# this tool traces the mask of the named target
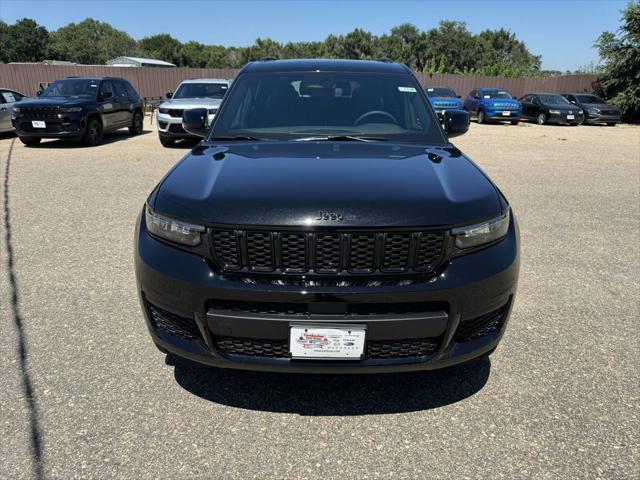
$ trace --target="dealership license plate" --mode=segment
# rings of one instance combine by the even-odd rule
[[[35,128],[46,128],[46,124],[45,121],[32,121],[32,127]]]
[[[569,115],[567,115],[567,119],[569,120],[573,120],[575,118],[573,114]]]
[[[510,113],[512,112],[508,111],[503,111],[502,114],[504,116],[510,116]]]
[[[290,329],[290,350],[292,358],[355,360],[360,360],[364,352],[366,329],[364,325],[333,325],[329,327],[325,326],[298,324],[293,324]]]

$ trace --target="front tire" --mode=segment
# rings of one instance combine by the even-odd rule
[[[164,147],[169,148],[173,147],[175,144],[175,139],[168,137],[159,136],[160,142]]]
[[[547,121],[546,114],[542,113],[540,113],[537,118],[537,123],[540,125],[545,125]]]
[[[477,122],[478,124],[482,124],[486,123],[486,119],[483,110],[479,110],[477,114]]]
[[[136,110],[133,115],[132,124],[129,128],[130,134],[134,136],[139,135],[143,132],[143,117],[142,113],[138,110]]]
[[[609,123],[608,121],[607,126],[611,126],[611,127],[616,125],[616,123],[610,122]]]
[[[22,143],[27,146],[34,146],[38,145],[41,141],[41,137],[22,137],[20,136],[19,138]]]
[[[101,143],[103,138],[103,132],[102,125],[99,119],[94,117],[89,120],[87,125],[85,133],[82,139],[82,143],[86,146],[95,146]]]
[[[510,121],[511,125],[517,125],[519,124],[519,120],[512,120]]]

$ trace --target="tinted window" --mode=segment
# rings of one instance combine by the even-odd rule
[[[20,101],[23,97],[23,95],[19,94],[19,93],[7,90],[2,90],[4,91],[0,91],[0,101],[3,101],[7,103],[12,103]]]
[[[124,83],[120,81],[114,81],[113,84],[115,91],[116,96],[124,97],[128,97],[129,96]]]
[[[95,98],[98,90],[99,80],[91,79],[64,79],[60,80],[57,80],[47,86],[47,87],[40,96],[43,97],[66,97],[89,98]]]
[[[454,91],[448,88],[438,87],[425,87],[425,91],[429,97],[457,97]]]
[[[547,104],[567,104],[569,103],[565,98],[560,95],[542,95],[540,96],[542,103]]]
[[[399,74],[368,74],[353,72],[293,72],[289,73],[257,74],[243,74],[237,80],[214,124],[212,136],[249,135],[260,138],[293,140],[313,136],[340,135],[360,135],[382,137],[391,140],[421,143],[442,142],[443,138],[439,128],[419,91],[421,87],[412,76]]]
[[[503,90],[483,90],[482,93],[481,98],[484,99],[511,99],[513,98],[507,91]]]
[[[138,93],[130,83],[126,81],[123,81],[124,84],[131,99],[136,98],[138,97]]]
[[[114,89],[110,81],[104,81],[102,84],[100,91],[102,95],[103,94],[107,92],[111,92],[111,94],[112,98],[115,94]]]
[[[214,98],[220,99],[224,97],[228,89],[228,85],[219,83],[182,83],[173,96],[173,98]]]
[[[580,103],[606,103],[602,99],[594,95],[577,95],[577,98]]]

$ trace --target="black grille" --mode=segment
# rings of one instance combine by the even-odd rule
[[[310,273],[326,275],[392,273],[427,273],[433,271],[443,259],[445,240],[444,232],[357,232],[319,233],[225,230],[215,229],[213,233],[213,254],[218,263],[227,271],[265,272],[272,273]]]
[[[290,357],[288,343],[286,340],[278,340],[258,339],[238,337],[216,337],[215,341],[218,349],[222,352],[228,354],[232,354],[255,357],[280,358],[286,358]]]
[[[365,357],[369,359],[393,359],[413,357],[418,357],[432,354],[438,350],[439,342],[439,338],[417,338],[415,339],[372,341],[366,343],[366,353]]]
[[[232,301],[230,300],[215,300],[209,304],[210,309],[246,313],[269,314],[300,315],[304,315],[308,313],[308,304],[302,303],[262,302]]]
[[[199,338],[199,331],[193,319],[179,316],[149,303],[148,305],[152,321],[156,329],[163,331],[171,335],[191,340]]]
[[[182,126],[181,124],[170,124],[169,127],[168,131],[172,133],[186,133],[186,132]]]
[[[415,338],[417,339],[368,341],[365,348],[365,359],[389,359],[387,360],[424,356],[434,354],[439,348],[439,338]],[[278,358],[285,359],[290,357],[288,341],[280,339],[259,339],[240,337],[221,336],[215,338],[216,346],[222,353],[254,357]]]
[[[620,112],[619,112],[615,110],[601,110],[601,115],[607,115],[612,116],[619,115]]]
[[[403,302],[399,303],[343,303],[339,304],[342,308],[335,309],[336,315],[359,316],[390,315],[408,315],[442,311],[446,311],[448,307],[446,303],[440,302]],[[303,316],[310,315],[309,303],[244,301],[236,300],[213,300],[208,303],[208,307],[215,310],[243,313],[266,314],[278,314],[292,316]],[[333,306],[339,306],[335,302]]]
[[[169,109],[169,111],[168,112],[171,117],[177,117],[182,118],[184,110],[185,109]]]
[[[464,342],[477,339],[500,330],[502,326],[505,314],[509,305],[508,303],[498,309],[483,315],[467,320],[461,321],[456,331],[454,340],[457,342]]]
[[[56,119],[59,112],[59,107],[20,107],[20,113],[32,119]]]

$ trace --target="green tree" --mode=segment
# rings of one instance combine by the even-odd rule
[[[0,60],[7,62],[39,62],[44,59],[49,41],[49,34],[45,27],[40,26],[32,19],[23,18],[12,25],[7,25],[4,21],[0,27],[0,43],[1,47]]]
[[[88,18],[77,24],[71,23],[59,29],[51,34],[51,46],[49,56],[61,60],[65,60],[87,64],[103,64],[108,60],[120,56],[136,54],[136,42],[125,32],[116,29],[108,24]]]
[[[183,52],[183,46],[181,42],[168,34],[162,33],[143,38],[138,43],[138,51],[140,56],[166,61],[174,64],[178,66],[187,66]]]
[[[532,55],[523,42],[517,40],[516,35],[505,29],[499,30],[486,30],[480,33],[477,37],[479,45],[479,67],[487,72],[496,71],[496,75],[513,76],[522,76],[539,74],[541,61],[539,56]]]
[[[629,3],[622,15],[622,24],[618,35],[610,32],[602,33],[595,44],[598,49],[602,62],[602,74],[600,78],[600,85],[605,96],[622,109],[624,118],[633,121],[640,121],[640,1],[635,0]]]

